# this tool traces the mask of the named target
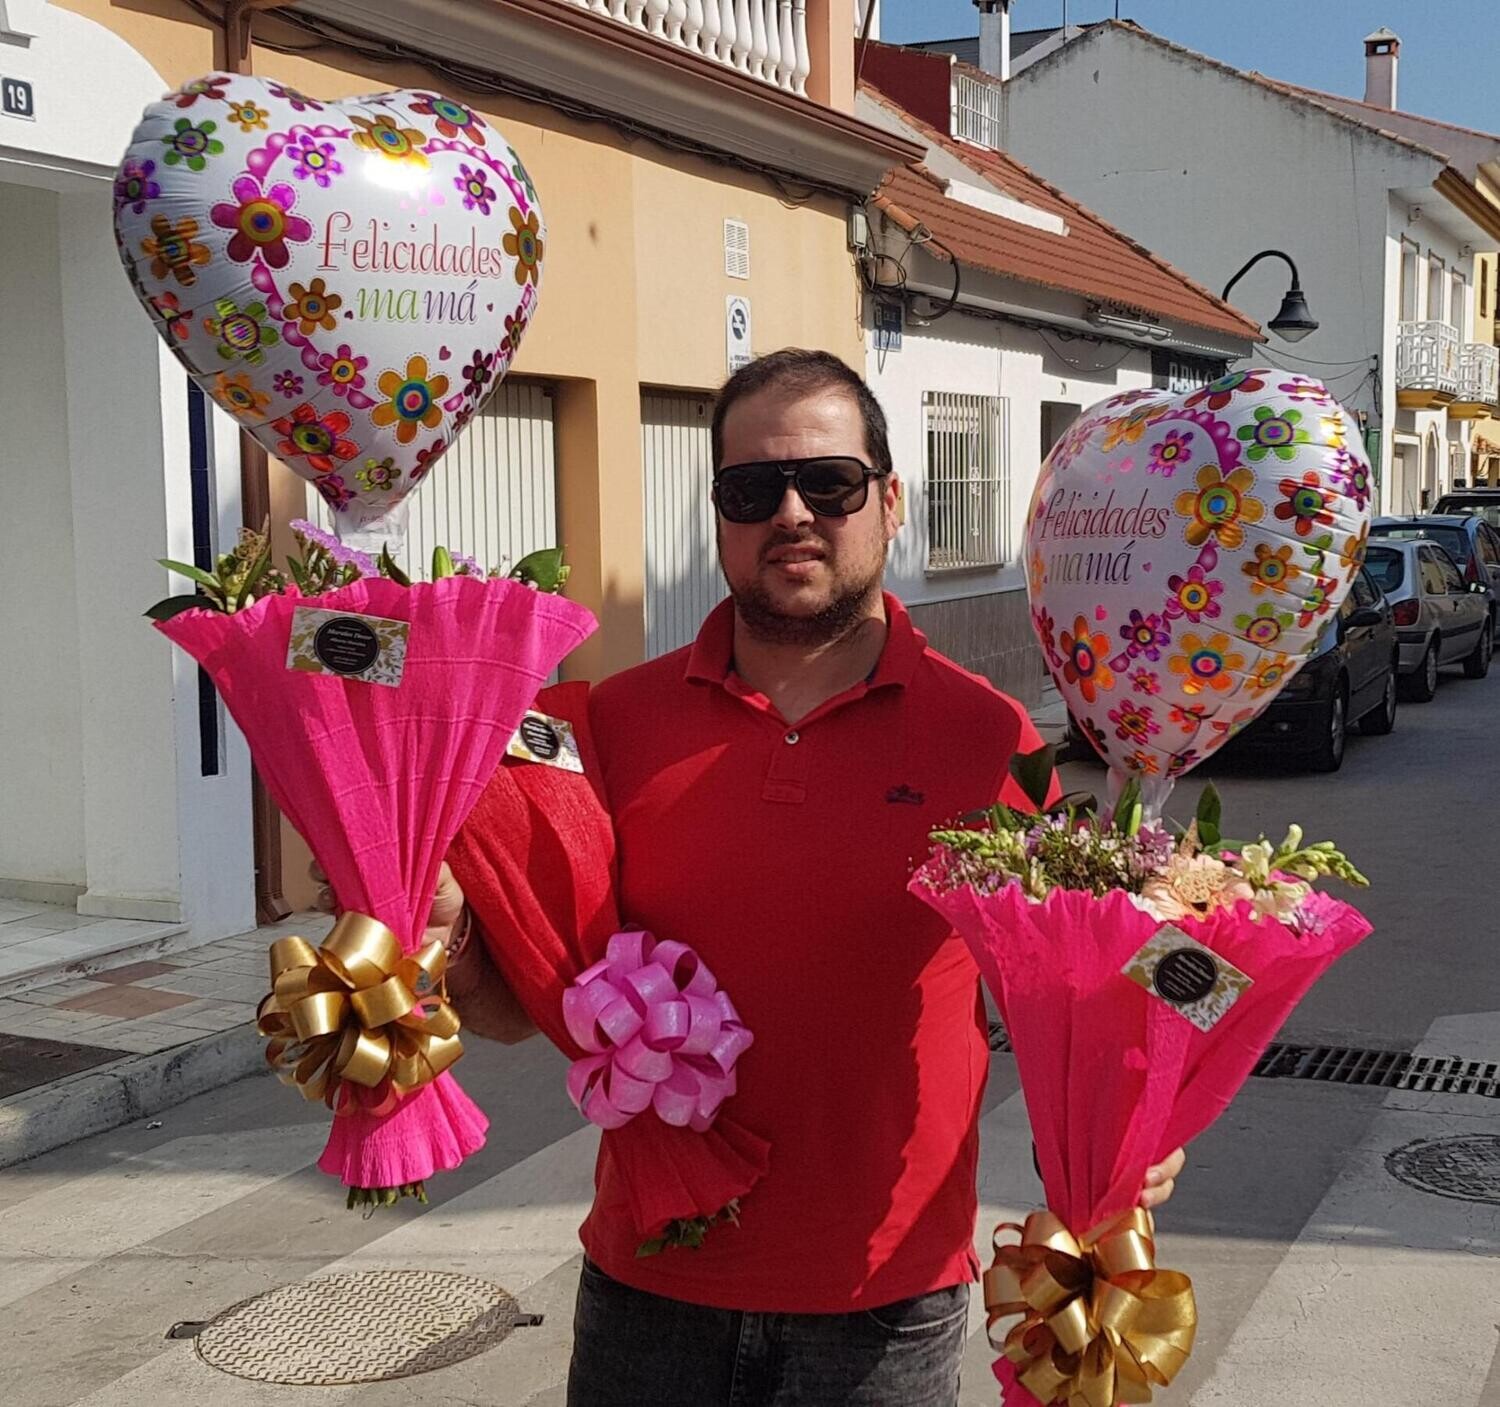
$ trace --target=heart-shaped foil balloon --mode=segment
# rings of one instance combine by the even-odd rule
[[[214,74],[189,84],[146,111],[115,177],[115,228],[121,255],[137,294],[190,376],[276,457],[320,489],[343,535],[367,541],[400,538],[402,500],[427,474],[509,369],[535,305],[546,235],[534,187],[514,151],[489,123],[464,105],[432,93],[404,91],[327,104],[256,77]]]
[[[1028,517],[1025,558],[1033,624],[1055,682],[1083,731],[1114,772],[1140,777],[1150,805],[1163,799],[1171,781],[1200,762],[1264,709],[1298,669],[1342,604],[1363,559],[1374,483],[1355,420],[1313,379],[1265,368],[1234,373],[1183,396],[1143,389],[1114,397],[1083,413],[1045,460]]]

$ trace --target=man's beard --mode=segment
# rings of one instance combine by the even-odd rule
[[[883,547],[870,569],[857,580],[840,584],[841,589],[820,609],[810,614],[789,614],[777,607],[773,594],[761,584],[758,577],[748,584],[738,585],[726,576],[726,582],[740,619],[752,637],[768,644],[808,646],[829,645],[849,635],[869,614],[870,602],[878,597],[882,586],[886,555]],[[790,544],[801,539],[786,538],[769,544],[767,549]]]

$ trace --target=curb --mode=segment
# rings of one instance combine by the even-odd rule
[[[247,1023],[153,1053],[133,1055],[0,1100],[0,1169],[175,1106],[184,1100],[266,1070],[262,1041],[252,1024]]]

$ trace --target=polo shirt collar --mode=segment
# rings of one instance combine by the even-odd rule
[[[886,591],[883,596],[887,619],[888,634],[881,656],[867,687],[873,689],[891,686],[903,687],[909,683],[927,647],[926,637],[914,625],[907,610],[895,596]],[[729,675],[733,647],[734,609],[732,599],[725,599],[706,618],[689,654],[685,675],[686,680],[723,684]]]

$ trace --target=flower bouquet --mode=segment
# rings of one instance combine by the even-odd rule
[[[1140,787],[1132,779],[1107,814],[1076,793],[1043,810],[1053,760],[1046,750],[1018,760],[1014,771],[1039,810],[1031,815],[998,805],[959,828],[934,832],[932,855],[911,880],[911,890],[945,916],[965,938],[1000,1009],[1014,1047],[1048,1207],[996,1232],[996,1261],[985,1277],[986,1309],[1005,1403],[1100,1407],[1146,1402],[1179,1371],[1192,1347],[1197,1314],[1188,1277],[1155,1267],[1155,1227],[1136,1204],[1147,1168],[1199,1134],[1225,1109],[1295,1004],[1333,961],[1368,934],[1371,926],[1357,910],[1313,888],[1325,876],[1364,886],[1365,880],[1331,841],[1308,845],[1294,826],[1280,843],[1228,841],[1220,832],[1221,802],[1210,786],[1185,831],[1144,820]]]
[[[422,1195],[427,1176],[454,1167],[482,1145],[487,1122],[447,1071],[460,1054],[457,1018],[443,996],[443,945],[420,943],[448,844],[486,785],[543,680],[596,625],[587,609],[556,594],[567,576],[558,550],[533,554],[502,579],[438,548],[431,581],[413,584],[384,552],[376,560],[305,524],[297,524],[302,552],[281,571],[273,567],[267,535],[248,531],[211,573],[182,563],[162,563],[197,583],[197,594],[165,600],[147,614],[205,669],[243,733],[269,793],[309,845],[344,910],[318,950],[301,938],[282,939],[271,948],[272,991],[259,1012],[270,1065],[311,1100],[323,1099],[336,1114],[320,1167],[350,1187],[350,1204],[392,1202],[403,1194]]]
[[[721,1109],[734,1087],[734,1062],[751,1041],[726,998],[690,951],[623,928],[615,901],[615,837],[601,793],[589,722],[587,686],[567,683],[543,692],[535,705],[549,726],[570,735],[579,769],[504,758],[449,851],[449,858],[492,962],[538,1028],[571,1059],[569,1093],[582,1113],[605,1129],[601,1156],[618,1164],[631,1191],[632,1212],[643,1256],[673,1247],[700,1245],[715,1221],[734,1218],[740,1200],[766,1172],[769,1145]]]

